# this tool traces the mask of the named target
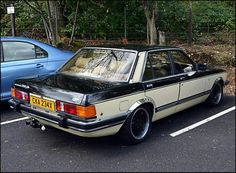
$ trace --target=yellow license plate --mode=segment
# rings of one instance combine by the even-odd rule
[[[44,109],[51,110],[49,111],[54,111],[55,109],[55,102],[50,100],[44,99],[37,97],[31,95],[30,98],[30,104],[36,106],[40,107]]]

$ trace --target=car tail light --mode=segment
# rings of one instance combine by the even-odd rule
[[[75,115],[77,115],[76,105],[65,103],[64,104],[64,112]]]
[[[94,105],[90,105],[88,106],[84,107],[86,106],[77,106],[77,113],[80,114],[78,115],[82,117],[89,118],[94,117],[96,114],[96,110]]]
[[[64,102],[57,100],[56,103],[56,107],[57,111],[61,111],[69,114],[75,115],[79,117],[86,118],[91,118],[96,117],[96,110],[94,105],[85,106],[81,106],[77,105]]]
[[[15,88],[11,88],[11,97],[15,97]]]
[[[11,88],[11,96],[16,98],[20,100],[23,100],[28,102],[29,101],[29,97],[28,93],[24,92],[14,88]]]

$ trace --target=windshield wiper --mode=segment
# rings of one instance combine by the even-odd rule
[[[110,53],[115,57],[116,61],[118,61],[118,58],[112,50],[111,51]]]

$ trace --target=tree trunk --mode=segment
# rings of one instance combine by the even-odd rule
[[[49,6],[48,10],[49,9],[48,13],[49,17],[51,20],[52,29],[54,34],[56,44],[60,39],[59,32],[60,29],[61,31],[60,27],[60,25],[61,27],[60,22],[57,21],[61,20],[57,17],[59,17],[58,13],[59,13],[58,1],[53,1],[52,0],[48,1],[49,3],[48,8]]]
[[[151,45],[153,45],[157,44],[157,34],[156,23],[155,23],[157,15],[157,1],[154,1],[152,4],[150,1],[146,0],[143,1],[144,7],[144,11],[147,21],[147,43]]]
[[[48,12],[48,16],[49,20],[48,18],[49,24],[49,25],[51,33],[52,45],[55,46],[56,46],[57,42],[57,39],[55,31],[55,27],[53,21],[53,19],[51,15],[52,13],[51,14],[51,9],[50,2],[52,2],[47,0],[47,6]]]
[[[189,0],[189,19],[188,34],[188,45],[191,46],[192,46],[192,2],[193,1]]]
[[[165,33],[165,32],[159,30],[158,33],[159,31],[159,45],[165,45],[166,44]]]
[[[151,38],[150,41],[150,45],[154,45],[157,44],[157,32],[155,22],[155,15],[153,14],[151,19],[150,28],[150,34]]]
[[[147,20],[147,43],[149,46],[150,42],[150,38],[149,35],[150,37],[149,28],[149,24]]]
[[[71,36],[69,43],[70,46],[73,41],[74,34],[76,27],[77,15],[79,6],[79,2],[81,1],[78,0],[77,2],[75,14],[73,25]]]
[[[50,33],[49,28],[48,28],[45,20],[43,20],[45,30],[47,38],[48,44],[51,44],[50,37]]]

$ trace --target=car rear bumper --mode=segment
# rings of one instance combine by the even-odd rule
[[[17,102],[12,99],[8,101],[11,108],[18,112],[22,113],[23,115],[37,120],[43,125],[48,125],[73,134],[86,137],[95,137],[111,135],[117,133],[126,119],[127,115],[120,115],[115,118],[110,119],[102,121],[87,121],[89,122],[75,120],[69,118],[64,115],[57,114],[57,115],[44,112],[32,108],[21,103]]]

